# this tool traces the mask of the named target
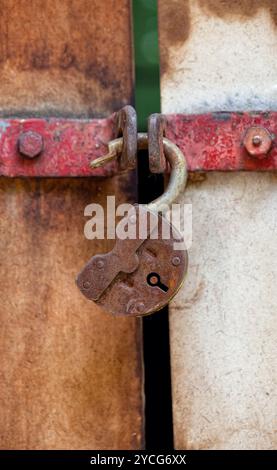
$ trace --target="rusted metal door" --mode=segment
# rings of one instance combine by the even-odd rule
[[[116,195],[117,203],[136,200],[135,184],[130,184],[135,175],[128,173],[123,176],[104,179],[83,178],[51,179],[28,178],[24,179],[2,177],[0,182],[1,232],[1,321],[0,424],[2,449],[137,449],[143,446],[141,327],[140,319],[113,319],[81,296],[75,285],[75,276],[83,264],[93,253],[107,251],[110,246],[106,241],[87,241],[83,235],[84,221],[84,207],[91,202],[105,203],[106,195]],[[133,86],[130,8],[130,1],[64,0],[2,0],[0,15],[0,106],[2,116],[83,118],[105,116],[127,103],[131,103]]]
[[[117,175],[113,167],[92,171],[88,164],[91,151],[97,153],[113,126],[113,119],[86,121],[106,117],[126,104],[132,104],[134,87],[130,4],[129,0],[31,0],[2,0],[0,15],[0,107],[2,116],[0,138],[0,178],[1,235],[1,286],[2,292],[0,342],[2,362],[0,370],[0,448],[5,449],[141,449],[144,445],[144,415],[141,320],[133,318],[113,318],[85,299],[75,286],[75,276],[92,255],[109,251],[113,242],[100,240],[88,241],[84,235],[84,207],[93,202],[105,206],[106,196],[115,195],[117,204],[136,201],[137,177],[135,171]],[[187,154],[188,169],[196,171],[201,167],[212,172],[193,175],[181,200],[193,204],[193,242],[190,250],[187,281],[170,307],[170,359],[166,347],[167,321],[149,321],[144,346],[150,359],[146,368],[147,415],[152,435],[157,427],[163,429],[158,421],[162,412],[170,426],[171,397],[166,376],[171,360],[174,439],[174,448],[182,449],[272,449],[276,444],[275,415],[277,401],[275,385],[276,358],[274,317],[277,301],[275,285],[276,274],[276,174],[248,172],[216,173],[214,169],[276,169],[276,147],[268,162],[243,159],[240,142],[235,153],[229,152],[228,162],[218,155],[215,161]],[[276,129],[276,112],[276,7],[274,1],[159,0],[162,112],[168,114],[165,133],[186,152],[190,145],[203,153],[204,121],[211,131],[209,117],[194,118],[186,115],[222,111],[265,111],[262,119]],[[239,113],[232,119],[226,112],[215,130],[224,135],[233,151],[242,128],[254,115],[249,114],[239,121]],[[36,166],[23,155],[36,152],[20,133],[23,128],[32,131],[33,124],[47,136],[47,143],[36,136],[42,158]],[[56,121],[47,118],[59,118],[70,142],[69,169],[66,152],[59,153],[60,134],[56,132]],[[197,145],[186,130],[192,121],[199,130]],[[151,196],[158,195],[162,181],[157,176]],[[61,167],[66,178],[38,178],[38,174],[59,176]],[[164,333],[154,349],[152,342],[157,330]],[[151,414],[149,409],[157,400],[159,404]],[[34,117],[44,121],[22,121]],[[208,139],[207,147],[215,144]]]
[[[218,173],[212,172],[192,179],[183,197],[185,202],[193,204],[193,242],[189,254],[190,260],[187,281],[170,308],[171,363],[172,367],[174,437],[176,449],[276,449],[276,320],[276,213],[276,175],[272,173]],[[243,1],[199,0],[175,1],[159,0],[159,20],[161,63],[161,99],[163,113],[204,113],[214,111],[276,110],[277,102],[276,90],[277,10],[275,1]]]

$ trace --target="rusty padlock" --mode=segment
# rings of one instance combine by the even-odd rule
[[[134,226],[134,236],[123,240],[117,236],[114,248],[109,253],[93,256],[79,274],[76,281],[79,288],[86,297],[96,303],[115,316],[137,316],[148,315],[163,308],[179,290],[187,270],[188,260],[187,250],[179,249],[174,246],[183,243],[182,235],[164,218],[159,213],[171,205],[186,185],[187,171],[184,156],[176,145],[165,138],[163,140],[165,155],[171,166],[171,174],[169,184],[163,195],[147,205],[134,206],[125,218],[120,221],[119,225],[123,227],[129,224]],[[122,149],[122,138],[109,142],[109,153],[119,156]],[[138,148],[143,149],[147,148],[148,139],[147,134],[138,134]],[[104,164],[104,158],[100,158],[94,165]]]

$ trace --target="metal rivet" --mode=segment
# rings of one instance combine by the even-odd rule
[[[267,154],[271,148],[273,139],[269,131],[265,128],[256,126],[251,126],[246,132],[243,140],[243,144],[245,148],[250,155],[259,159],[266,158]]]
[[[26,131],[21,134],[19,138],[18,143],[19,152],[26,157],[30,158],[34,158],[36,157],[42,152],[43,148],[43,140],[42,136],[38,133],[33,131]]]
[[[102,269],[104,266],[104,261],[100,259],[101,260],[97,260],[96,265],[98,269]]]
[[[180,265],[181,261],[180,257],[176,256],[172,258],[172,263],[175,267],[176,266]]]
[[[142,313],[144,311],[145,307],[144,303],[142,302],[138,302],[136,305],[136,310],[140,313]]]
[[[83,287],[84,289],[88,289],[90,286],[90,282],[89,281],[85,281],[84,283],[83,281]]]

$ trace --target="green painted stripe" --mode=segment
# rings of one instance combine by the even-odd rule
[[[138,117],[138,129],[141,131],[147,131],[147,119],[149,115],[156,112],[160,112],[160,85],[159,62],[158,29],[157,0],[133,0],[133,23],[134,45],[135,73],[135,104]]]

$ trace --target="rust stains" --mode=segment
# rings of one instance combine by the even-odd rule
[[[249,18],[257,14],[259,10],[263,8],[268,10],[272,18],[273,22],[277,25],[277,4],[276,0],[212,0],[198,0],[199,4],[205,11],[222,18],[233,16],[238,16],[242,19]]]
[[[0,111],[14,113],[21,112],[31,105],[31,110],[50,115],[59,112],[63,114],[97,116],[109,113],[131,101],[132,97],[132,51],[130,5],[128,0],[117,2],[113,0],[102,2],[95,0],[58,0],[51,0],[31,2],[27,0],[0,1]]]
[[[169,52],[171,47],[176,47],[180,46],[189,38],[191,27],[191,16],[190,7],[193,1],[187,0],[175,0],[168,2],[168,0],[159,0],[159,26],[160,48],[160,64],[161,75],[170,72],[169,67]],[[271,16],[273,23],[277,26],[277,0],[197,0],[198,4],[206,14],[217,16],[221,18],[234,18],[243,21],[254,16],[262,9],[268,10]]]
[[[169,2],[166,0],[159,0],[159,27],[160,49],[160,60],[161,74],[164,74],[168,70],[169,64],[169,47],[182,45],[188,38],[190,33],[190,15],[189,0],[173,0]]]

